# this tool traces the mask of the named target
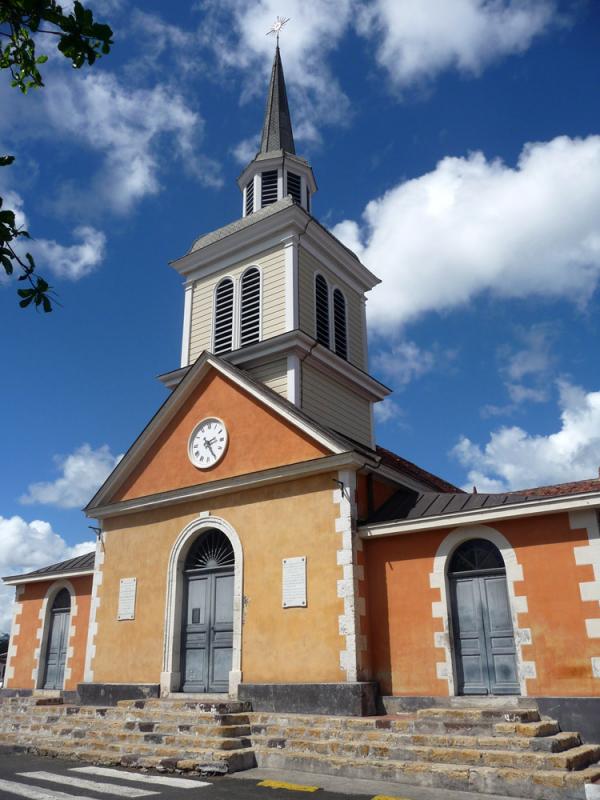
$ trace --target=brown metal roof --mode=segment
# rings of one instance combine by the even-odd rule
[[[92,552],[70,559],[43,567],[34,571],[17,575],[3,577],[2,580],[7,581],[18,580],[32,580],[47,577],[50,579],[54,575],[70,573],[93,572],[94,566],[95,553]]]

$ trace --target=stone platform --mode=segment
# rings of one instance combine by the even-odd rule
[[[250,711],[246,701],[232,701],[219,698],[125,700],[112,707],[68,705],[55,698],[5,698],[0,705],[0,745],[25,749],[42,754],[74,758],[95,763],[156,768],[163,770],[189,770],[207,774],[241,771],[255,766],[325,774],[541,800],[583,800],[600,793],[600,745],[583,744],[578,733],[561,731],[557,721],[541,717],[537,708],[514,702],[425,708],[377,717],[349,717]]]

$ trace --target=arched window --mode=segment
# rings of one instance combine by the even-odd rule
[[[491,541],[484,539],[472,539],[465,542],[457,548],[452,557],[449,568],[449,573],[454,574],[454,573],[477,572],[488,570],[505,570],[505,565],[500,551]]]
[[[234,565],[235,559],[233,548],[231,542],[225,534],[218,530],[209,530],[198,538],[191,548],[185,562],[185,571],[215,569]]]
[[[260,272],[257,267],[252,267],[243,274],[241,281],[240,337],[240,346],[242,347],[260,340],[260,315],[261,293],[261,279]]]
[[[345,298],[340,289],[336,288],[333,293],[334,332],[334,345],[335,353],[345,359],[347,359],[347,337],[346,314],[346,305]]]
[[[316,328],[316,338],[318,342],[329,348],[330,346],[330,335],[329,292],[327,283],[325,279],[322,275],[318,274],[315,278],[315,306]]]
[[[229,278],[225,278],[216,286],[215,297],[214,338],[213,352],[216,354],[227,352],[231,350],[233,345],[233,319],[234,297],[234,286],[233,281]]]
[[[69,590],[63,587],[57,594],[54,600],[52,607],[52,611],[66,611],[70,610],[71,604],[71,596]]]

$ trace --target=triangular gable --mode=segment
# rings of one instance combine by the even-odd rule
[[[91,517],[95,508],[113,503],[236,476],[347,451],[348,446],[309,421],[289,403],[236,368],[205,352],[165,402],[85,509]],[[208,470],[200,470],[192,465],[187,454],[189,436],[200,419],[214,415],[224,420],[229,432],[227,453],[216,466]]]

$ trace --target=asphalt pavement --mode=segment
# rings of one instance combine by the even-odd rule
[[[355,800],[439,800],[475,800],[479,797],[489,800],[510,800],[508,798],[401,785],[302,773],[254,769],[228,776],[204,777],[98,766],[77,761],[68,761],[19,753],[0,753],[0,800],[17,800],[22,797],[31,800],[108,800],[112,798],[160,800],[291,800],[301,797],[315,796],[315,800],[339,800],[346,797]]]

